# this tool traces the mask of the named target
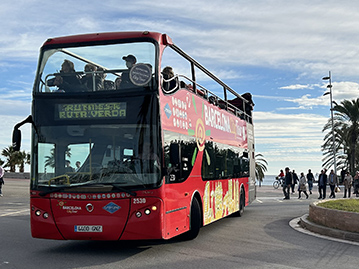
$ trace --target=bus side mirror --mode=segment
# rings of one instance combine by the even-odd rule
[[[13,130],[12,139],[12,146],[14,150],[15,151],[19,151],[21,146],[21,131],[19,129],[15,129]]]
[[[37,129],[35,125],[31,115],[29,115],[26,119],[19,123],[14,126],[14,128],[12,138],[12,146],[14,150],[15,151],[19,151],[21,146],[21,132],[19,129],[20,127],[26,123],[31,123],[37,134]]]
[[[172,165],[174,167],[180,164],[180,149],[179,144],[173,143],[170,146],[170,162]]]

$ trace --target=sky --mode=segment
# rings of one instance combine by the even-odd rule
[[[305,0],[294,1],[276,0],[257,1],[231,0],[222,1],[206,0],[160,1],[136,0],[68,1],[2,0],[0,4],[1,29],[0,35],[0,118],[2,127],[0,133],[0,150],[11,145],[11,134],[14,125],[28,116],[31,109],[31,93],[38,59],[39,49],[47,38],[76,34],[121,31],[154,31],[168,34],[177,45],[239,93],[251,92],[255,104],[253,116],[255,133],[256,153],[262,154],[268,163],[267,176],[276,175],[287,166],[298,172],[306,172],[309,168],[318,173],[322,166],[323,127],[330,118],[330,95],[322,96],[327,90],[327,81],[321,80],[331,72],[333,99],[338,103],[345,99],[353,100],[359,97],[359,1],[328,1]],[[22,129],[22,150],[30,152],[30,125],[24,125]]]

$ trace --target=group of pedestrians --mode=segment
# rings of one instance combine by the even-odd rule
[[[301,198],[303,192],[308,200],[309,197],[306,186],[308,183],[309,194],[312,194],[313,185],[315,178],[310,168],[306,176],[302,171],[299,178],[294,170],[290,171],[289,167],[285,167],[285,173],[281,169],[278,178],[282,178],[283,182],[283,186],[284,200],[290,199],[290,192],[295,193],[295,187],[298,183],[298,199],[302,199]],[[327,184],[330,188],[330,193],[329,198],[336,198],[336,192],[340,190],[339,185],[340,184],[339,179],[334,170],[329,171],[331,172],[327,176],[327,170],[323,169],[320,174],[318,178],[318,189],[319,195],[318,199],[326,199],[326,194]],[[344,186],[344,194],[343,198],[350,198],[351,194],[351,189],[354,185],[354,193],[359,195],[359,170],[356,173],[353,179],[348,170],[343,170],[341,174],[342,182]]]
[[[301,199],[302,195],[302,192],[306,197],[306,199],[308,199],[310,194],[312,194],[313,184],[314,180],[314,176],[310,168],[306,176],[303,171],[302,173],[301,171],[299,179],[295,170],[291,171],[290,171],[289,167],[286,167],[285,170],[285,175],[282,169],[278,177],[283,178],[284,183],[283,184],[284,201],[285,200],[289,200],[290,198],[290,192],[295,193],[295,187],[298,183],[297,191],[298,189],[298,199]],[[307,183],[308,185],[309,194],[307,192]]]
[[[307,175],[303,174],[305,173],[301,171],[299,179],[295,170],[291,171],[290,171],[289,167],[285,167],[285,175],[282,169],[279,177],[283,178],[284,184],[283,182],[283,186],[284,200],[289,200],[290,198],[290,192],[295,193],[295,187],[298,183],[298,199],[301,199],[302,193],[306,196],[306,199],[310,198],[309,197],[306,186],[308,182],[309,193],[312,194],[313,183],[314,177],[310,169],[309,170]]]

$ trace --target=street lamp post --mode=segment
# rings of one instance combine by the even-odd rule
[[[335,174],[337,174],[337,166],[336,159],[335,140],[334,124],[333,109],[333,99],[332,88],[331,75],[331,71],[329,71],[329,76],[327,77],[323,77],[323,80],[329,80],[329,85],[327,85],[327,88],[329,88],[329,92],[324,93],[324,96],[328,94],[330,94],[330,103],[331,109],[330,107],[331,115],[332,135],[332,149],[333,153],[334,169]]]

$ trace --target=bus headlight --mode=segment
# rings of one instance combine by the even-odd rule
[[[151,212],[151,210],[149,209],[145,209],[144,213],[147,215],[149,215]]]
[[[43,218],[46,219],[49,217],[48,213],[46,211],[43,215]]]
[[[36,216],[40,216],[41,215],[41,211],[40,210],[36,210],[35,213]]]

